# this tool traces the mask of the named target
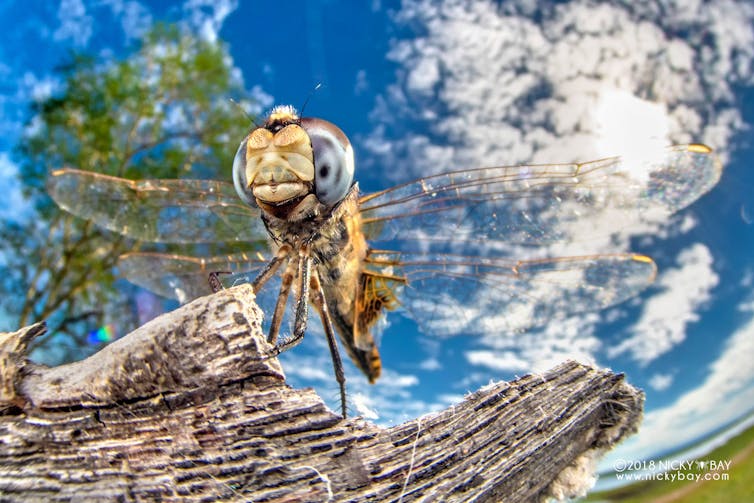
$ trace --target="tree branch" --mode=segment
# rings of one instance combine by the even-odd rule
[[[183,497],[245,501],[413,501],[429,498],[438,501],[537,501],[549,496],[563,498],[579,494],[589,485],[594,459],[637,428],[644,395],[625,383],[622,376],[568,361],[545,373],[487,386],[452,408],[386,430],[358,418],[345,420],[328,409],[313,391],[288,388],[277,359],[267,357],[271,349],[260,329],[261,315],[246,284],[195,301],[150,322],[84,361],[47,369],[27,361],[23,353],[32,337],[40,334],[40,324],[0,337],[0,491],[5,501],[47,501],[55,499],[159,499]]]

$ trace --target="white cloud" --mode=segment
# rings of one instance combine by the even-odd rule
[[[525,2],[508,2],[502,7],[491,2],[412,0],[404,3],[396,21],[414,27],[415,36],[393,40],[389,57],[398,64],[397,78],[378,99],[372,116],[378,125],[366,143],[376,165],[405,167],[386,176],[404,178],[463,168],[511,164],[580,161],[619,154],[644,160],[669,142],[707,141],[724,151],[731,136],[744,126],[730,89],[749,78],[754,49],[748,42],[754,35],[754,25],[734,21],[741,33],[733,38],[715,20],[733,13],[721,4],[666,5],[662,15],[648,15],[658,5],[599,4],[578,0],[539,9]],[[675,236],[693,228],[694,217],[670,219],[665,212],[629,211],[628,197],[603,211],[599,201],[588,209],[579,201],[550,201],[539,222],[555,222],[564,235],[563,241],[537,249],[496,248],[490,238],[482,255],[489,253],[520,259],[628,251],[630,232]],[[435,299],[420,296],[407,308],[432,331],[453,332],[527,328],[533,319],[557,317],[554,296],[527,285],[527,294],[518,296],[522,301],[508,300],[508,292],[491,288],[497,296],[470,295],[446,304],[447,312],[432,306],[441,303],[442,291]],[[687,205],[703,191],[692,185],[695,178],[672,174],[659,180],[690,184],[665,187],[658,191],[679,199],[673,208]],[[658,354],[671,348],[694,315],[689,313],[679,324],[668,323]],[[729,2],[741,8],[736,16],[754,20],[754,9],[743,2]],[[502,202],[496,208],[499,215],[513,214],[512,203]],[[646,181],[648,172],[625,171],[631,180]],[[636,207],[643,205],[643,187],[636,185]],[[634,294],[642,288],[637,274]],[[740,72],[729,72],[734,60]],[[589,195],[597,200],[602,194],[595,190]],[[701,300],[686,305],[687,310],[699,305]],[[540,297],[546,301],[537,303],[527,302]],[[507,221],[497,217],[501,229]]]
[[[530,368],[529,362],[519,357],[512,351],[473,350],[464,353],[469,364],[479,366],[483,366],[494,371],[519,372],[524,371]]]
[[[691,442],[724,424],[730,423],[750,412],[754,398],[754,366],[750,364],[754,358],[754,316],[728,338],[718,358],[709,365],[706,377],[696,388],[690,390],[679,397],[669,406],[653,410],[646,413],[639,435],[629,438],[626,443],[610,454],[610,459],[620,459],[636,460],[647,459],[676,446]],[[604,466],[609,466],[607,459]]]
[[[613,358],[626,353],[641,364],[645,365],[671,350],[685,340],[688,325],[699,320],[697,310],[710,300],[712,290],[720,280],[713,268],[713,258],[708,248],[702,244],[695,244],[680,253],[678,257],[678,267],[669,269],[662,272],[657,284],[662,290],[644,303],[642,314],[630,330],[632,335],[608,350],[608,357]]]
[[[418,364],[418,368],[422,370],[429,371],[434,371],[441,370],[443,367],[439,360],[434,357],[430,357],[423,360]]]
[[[274,102],[274,98],[263,90],[259,85],[255,85],[249,93],[249,95],[252,101],[250,108],[247,112],[253,115],[259,115],[272,106]]]
[[[424,58],[419,61],[418,65],[410,69],[407,75],[407,80],[406,84],[409,91],[422,94],[430,94],[434,86],[439,82],[440,78],[439,61],[434,58]]]
[[[61,0],[58,10],[58,20],[60,24],[53,32],[53,40],[60,42],[70,42],[73,46],[81,48],[88,46],[96,28],[100,30],[105,21],[97,10],[103,7],[108,7],[116,23],[120,24],[124,32],[126,41],[140,37],[148,30],[152,23],[152,17],[149,9],[136,0],[103,0],[94,2],[90,0]]]
[[[61,82],[57,78],[50,76],[38,77],[32,73],[27,71],[23,75],[19,82],[18,95],[32,100],[38,102],[42,102],[48,98],[59,89]]]
[[[357,414],[365,419],[374,421],[379,419],[379,413],[373,408],[374,406],[373,401],[367,396],[361,393],[352,394],[351,400],[355,409]]]
[[[385,425],[397,424],[446,407],[452,404],[439,397],[435,397],[432,402],[424,401],[420,390],[415,389],[419,386],[419,379],[413,374],[402,374],[389,367],[390,362],[384,362],[383,373],[375,385],[371,385],[363,378],[353,373],[348,374],[348,391],[349,403],[355,405],[358,413],[373,411],[378,415],[380,424]],[[364,411],[357,407],[365,407]]]
[[[367,70],[361,69],[357,72],[355,79],[354,90],[354,95],[361,95],[365,93],[369,90],[369,82],[366,71]]]
[[[754,57],[754,4],[746,0],[666,2],[597,2],[576,0],[544,6],[527,0],[504,2],[406,0],[395,17],[409,35],[393,40],[389,58],[398,65],[395,81],[377,98],[372,116],[376,126],[365,142],[376,167],[405,167],[380,175],[397,181],[457,169],[509,164],[581,161],[623,153],[645,155],[660,145],[695,141],[709,144],[725,157],[731,137],[745,128],[733,91],[736,86],[751,82]],[[459,302],[445,304],[446,310],[426,307],[432,327],[491,334],[464,356],[476,368],[515,371],[523,367],[546,368],[568,356],[591,362],[606,350],[594,334],[599,315],[568,318],[553,326],[523,334],[507,334],[503,328],[516,325],[513,315],[501,311],[503,288],[494,302],[469,293]],[[610,351],[611,357],[624,353],[646,364],[682,342],[687,327],[696,320],[718,281],[708,248],[698,244],[681,253],[677,267],[662,272],[658,284],[661,289],[648,303],[628,340]],[[597,240],[593,236],[615,227],[613,215],[602,213],[599,220],[582,219],[566,232],[582,239],[583,253],[627,250],[628,239]],[[670,220],[643,222],[633,230],[652,234],[652,239],[673,238],[692,230],[698,220],[688,211]],[[666,390],[681,374],[655,373],[649,385]],[[426,306],[442,304],[441,294],[431,300],[425,295]],[[491,246],[485,250],[493,255],[501,251]]]
[[[615,150],[639,151],[646,139],[656,143],[702,141],[724,150],[731,136],[743,126],[732,92],[733,86],[750,80],[754,48],[754,6],[746,1],[664,4],[660,15],[659,2],[600,4],[578,0],[537,9],[525,1],[498,4],[471,0],[440,3],[425,0],[405,1],[397,17],[398,22],[415,28],[416,37],[394,40],[388,57],[400,64],[397,81],[389,87],[377,104],[373,116],[382,127],[374,130],[373,146],[389,140],[393,147],[382,165],[396,165],[388,160],[411,159],[401,165],[414,167],[413,175],[486,165],[585,160],[621,153]],[[630,137],[628,148],[615,143]]]
[[[237,0],[187,0],[183,5],[183,9],[186,21],[203,39],[213,42],[217,40],[219,36],[219,32],[227,16],[231,14],[238,6]]]
[[[748,268],[743,271],[739,283],[739,285],[747,294],[743,300],[737,305],[737,311],[744,313],[754,313],[754,289],[751,287],[754,282],[754,270]]]
[[[741,277],[740,282],[740,287],[749,289],[754,283],[754,270],[747,268]]]
[[[58,20],[60,25],[53,34],[54,41],[65,41],[70,40],[74,46],[82,47],[86,46],[93,32],[93,25],[94,21],[91,15],[88,14],[85,6],[82,0],[62,0],[58,9]]]
[[[39,102],[47,98],[58,90],[61,82],[58,78],[51,76],[40,77],[22,67],[12,69],[8,66],[8,74],[3,76],[4,71],[0,68],[0,82],[12,91],[0,97],[0,149],[4,148],[10,151],[11,147],[26,128],[35,128],[34,117],[32,117],[30,126],[24,125],[28,120],[29,103],[33,101]]]
[[[396,389],[406,389],[415,386],[419,383],[419,379],[416,376],[408,374],[399,374],[394,372],[388,371],[380,378],[381,385]]]
[[[663,391],[667,389],[672,385],[674,378],[673,374],[667,373],[659,373],[652,375],[649,381],[649,386],[653,389],[657,391]]]
[[[747,225],[751,225],[754,221],[754,206],[745,202],[740,205],[740,209],[739,211],[741,220]]]
[[[545,371],[567,359],[573,359],[586,364],[596,364],[596,355],[602,345],[594,332],[595,325],[599,318],[595,312],[556,320],[541,328],[523,333],[513,333],[491,329],[479,339],[480,349],[470,350],[465,353],[466,360],[471,364],[493,370],[500,376],[499,372],[517,373],[525,371]]]
[[[332,371],[326,367],[322,368],[304,365],[286,365],[287,373],[288,375],[293,376],[310,381],[329,382],[335,380]]]
[[[119,20],[127,40],[139,38],[148,30],[152,23],[152,17],[150,11],[139,2],[131,0],[105,0],[103,5],[108,5],[112,11],[113,15]]]

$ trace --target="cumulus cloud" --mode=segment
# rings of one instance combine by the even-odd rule
[[[421,370],[430,371],[434,371],[441,370],[443,367],[441,361],[434,357],[429,357],[419,362],[418,366]]]
[[[412,34],[392,41],[389,57],[398,65],[396,79],[377,100],[372,116],[377,126],[366,142],[377,165],[407,167],[392,177],[420,176],[467,167],[584,160],[620,154],[631,159],[639,159],[670,143],[706,142],[726,153],[727,143],[744,125],[733,94],[734,86],[751,81],[754,56],[754,6],[745,1],[699,2],[667,5],[649,1],[638,5],[621,2],[599,4],[578,0],[539,7],[525,1],[498,4],[493,2],[416,0],[404,2],[395,19]],[[631,337],[609,352],[611,357],[626,353],[645,364],[681,342],[685,328],[699,317],[694,311],[705,303],[717,282],[709,250],[700,244],[679,257],[681,267],[663,273],[659,285],[664,291],[649,302]],[[547,311],[538,304],[499,301],[506,294],[496,291],[496,315],[484,296],[467,296],[467,302],[451,302],[446,312],[432,309],[431,328],[442,325],[450,331],[489,330],[498,327],[522,328],[515,318],[531,319],[533,311]],[[628,250],[628,237],[611,233],[624,214],[608,211],[585,213],[574,208],[574,222],[556,221],[582,253],[601,253]],[[676,236],[694,228],[694,216],[671,219],[665,217],[634,224],[632,232]],[[519,368],[524,363],[518,351],[496,354],[483,350],[467,355],[471,361],[491,367]],[[549,246],[546,252],[555,255],[572,254],[576,246]],[[426,304],[439,302],[424,296],[409,306],[420,312]],[[520,258],[532,257],[532,249],[508,249],[505,253],[521,252]],[[560,202],[554,209],[561,215],[570,207]],[[628,176],[641,177],[644,173],[627,171]],[[502,304],[522,308],[517,310],[502,309]],[[529,300],[540,293],[529,290]]]
[[[149,9],[138,0],[105,0],[97,2],[86,0],[62,0],[58,12],[59,25],[52,35],[55,41],[69,41],[76,47],[86,47],[96,28],[95,15],[101,15],[100,8],[107,7],[115,19],[121,25],[126,41],[141,37],[152,26],[153,18]],[[185,0],[177,15],[179,22],[184,23],[206,40],[216,41],[225,19],[237,8],[238,2],[234,0],[211,1],[207,0]]]
[[[667,373],[659,373],[652,375],[649,381],[649,386],[653,389],[657,391],[663,391],[667,389],[672,385],[674,378],[673,374]]]
[[[355,78],[354,91],[353,91],[356,96],[361,95],[365,93],[369,90],[369,79],[368,81],[366,70],[362,69],[357,72]]]
[[[514,374],[531,371],[538,372],[547,370],[567,359],[572,359],[588,364],[596,364],[596,355],[602,345],[594,330],[598,315],[591,313],[581,316],[575,316],[556,320],[543,327],[523,333],[506,333],[490,329],[485,336],[478,339],[479,349],[467,350],[465,357],[469,364],[492,370],[497,376],[504,372]]]
[[[608,357],[613,358],[623,354],[628,354],[640,364],[645,365],[671,350],[685,340],[688,325],[701,319],[697,311],[711,299],[712,291],[719,281],[719,277],[713,267],[713,258],[708,248],[702,244],[695,244],[681,252],[678,257],[678,267],[665,270],[656,284],[662,291],[647,300],[644,304],[640,318],[629,331],[632,335],[608,350]]]
[[[59,25],[53,34],[54,41],[66,41],[70,40],[73,45],[77,47],[82,47],[87,44],[93,32],[94,19],[91,15],[87,13],[87,8],[82,0],[62,0],[59,6],[58,13],[58,17]]]
[[[492,2],[415,0],[404,3],[396,16],[397,22],[411,28],[411,36],[393,39],[389,58],[398,64],[397,79],[378,97],[372,117],[378,125],[365,142],[377,166],[402,166],[387,177],[402,178],[473,167],[530,163],[580,161],[622,154],[634,197],[627,184],[625,202],[605,203],[597,187],[586,197],[564,191],[542,197],[543,210],[535,198],[505,198],[490,205],[489,219],[501,229],[509,228],[515,214],[523,217],[514,226],[529,225],[525,220],[533,215],[533,232],[526,226],[523,233],[551,235],[549,225],[556,225],[563,237],[556,243],[544,241],[538,249],[511,246],[511,233],[506,230],[495,236],[484,235],[486,248],[471,254],[506,256],[521,259],[627,251],[631,235],[661,233],[669,237],[692,229],[694,218],[669,219],[667,213],[641,210],[651,161],[666,144],[705,140],[725,152],[729,138],[744,126],[732,92],[733,86],[751,80],[754,26],[739,19],[754,19],[754,7],[745,2],[666,6],[660,16],[657,5],[599,4],[578,0],[535,8],[528,2],[507,2],[503,7]],[[537,291],[532,283],[516,301],[499,301],[513,295],[499,292],[495,316],[487,299],[469,295],[462,303],[452,302],[447,315],[425,307],[449,293],[417,298],[409,308],[415,312],[432,312],[432,330],[442,324],[457,333],[481,316],[513,329],[527,328],[515,319],[550,318],[561,313],[552,310],[554,296]],[[652,183],[661,183],[660,197],[678,197],[668,209],[683,208],[710,187],[693,186],[700,166],[688,165],[688,177],[675,172],[652,175]],[[729,30],[718,20],[733,13],[730,6],[741,7]],[[710,183],[720,174],[710,167]],[[637,272],[634,293],[642,289]],[[534,205],[519,213],[515,205]],[[452,228],[454,241],[463,229]],[[480,233],[485,225],[476,223],[474,230]],[[678,340],[674,331],[664,341]],[[530,302],[538,297],[548,300],[540,303]]]
[[[396,65],[396,79],[378,96],[371,117],[376,127],[363,143],[371,153],[372,169],[402,167],[381,175],[396,182],[446,171],[487,166],[582,161],[619,154],[643,164],[643,158],[668,144],[699,142],[712,146],[725,162],[732,137],[746,128],[733,89],[754,82],[754,5],[746,0],[667,2],[595,2],[580,0],[542,4],[525,0],[506,2],[407,0],[394,17],[402,29],[392,42],[389,57]],[[687,327],[697,321],[719,280],[710,249],[701,244],[689,246],[677,258],[677,267],[659,271],[657,286],[627,338],[611,349],[603,346],[595,333],[599,315],[559,318],[555,324],[520,335],[494,329],[509,326],[517,314],[500,309],[506,294],[497,290],[495,299],[469,294],[440,308],[426,309],[425,324],[457,331],[491,334],[463,354],[475,370],[520,372],[522,368],[544,368],[569,356],[594,362],[597,355],[613,358],[626,355],[645,365],[682,343]],[[675,239],[692,230],[699,219],[691,212],[644,221],[630,229],[633,235],[610,235],[616,221],[614,215],[604,211],[597,220],[587,213],[565,231],[583,244],[581,254],[627,251],[631,236],[647,234],[638,244],[655,244],[658,239]],[[547,249],[496,248],[489,244],[479,255],[527,258],[570,253],[571,249],[551,247]],[[658,372],[649,381],[654,390],[668,389],[681,374]],[[453,291],[446,289],[433,298],[419,296],[408,308],[437,305]],[[719,420],[710,420],[704,427],[719,427]],[[642,177],[642,173],[628,171],[630,177]]]
[[[515,352],[511,351],[472,350],[466,352],[465,356],[469,364],[474,365],[480,365],[488,368],[492,370],[498,370],[514,372],[519,372],[527,370],[529,366],[528,362],[517,356]]]
[[[733,98],[733,86],[750,81],[754,48],[754,6],[744,1],[663,4],[661,14],[659,2],[600,4],[579,0],[531,9],[529,1],[508,2],[502,7],[492,2],[415,0],[404,3],[396,21],[414,28],[415,37],[394,40],[389,57],[399,65],[398,78],[382,96],[375,109],[374,118],[381,126],[369,140],[375,154],[385,154],[385,143],[392,145],[386,155],[394,159],[410,158],[415,175],[483,165],[585,160],[644,149],[654,144],[701,141],[724,150],[731,136],[744,125]]]
[[[379,419],[379,414],[373,407],[373,401],[369,397],[359,393],[357,393],[351,397],[352,402],[357,414],[362,417],[368,420],[375,420]]]
[[[750,364],[754,356],[754,316],[744,324],[732,334],[726,342],[720,354],[707,368],[706,378],[696,387],[681,395],[670,405],[647,412],[640,430],[640,435],[631,438],[609,456],[614,459],[622,458],[632,460],[646,459],[676,446],[690,442],[713,430],[740,418],[751,410],[751,405],[754,401],[754,367]],[[605,466],[609,466],[606,459]]]
[[[139,2],[135,0],[104,0],[103,5],[109,6],[114,16],[120,23],[127,39],[135,39],[140,37],[148,30],[152,23],[152,18],[151,14],[147,8]]]
[[[220,30],[225,20],[238,6],[237,0],[187,0],[183,6],[185,21],[191,26],[206,40],[214,42],[218,39]]]

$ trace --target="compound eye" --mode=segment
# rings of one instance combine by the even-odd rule
[[[248,183],[246,172],[246,156],[248,136],[241,143],[234,158],[232,175],[235,189],[241,200],[250,206],[257,207],[256,200]]]
[[[313,151],[315,174],[315,194],[319,201],[330,208],[340,202],[348,193],[352,185],[354,172],[354,159],[353,150],[345,134],[336,125],[320,119],[303,118],[300,125],[305,129],[310,138]]]

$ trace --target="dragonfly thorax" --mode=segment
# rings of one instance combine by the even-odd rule
[[[342,247],[340,236],[343,232],[344,220],[353,218],[353,207],[357,201],[359,191],[356,183],[347,196],[335,207],[329,208],[319,202],[313,193],[300,200],[293,202],[290,207],[260,205],[263,220],[272,240],[278,244],[286,244],[295,249],[305,246],[311,247],[314,255],[318,254],[319,250],[333,246],[337,248],[333,253],[339,252]]]

